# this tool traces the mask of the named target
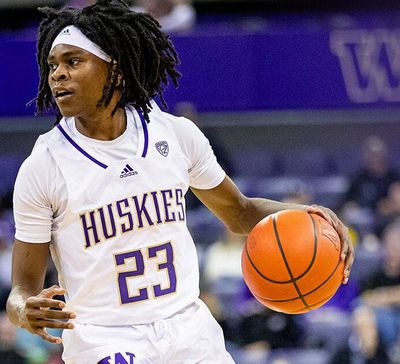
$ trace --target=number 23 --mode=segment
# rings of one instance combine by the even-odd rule
[[[128,288],[128,278],[140,277],[144,275],[145,271],[145,262],[143,254],[141,250],[135,250],[114,255],[115,262],[118,269],[117,278],[121,301],[122,304],[134,303],[149,299],[148,287],[143,287],[138,289],[136,295],[130,295]],[[158,297],[172,293],[176,291],[176,274],[174,264],[174,254],[171,242],[168,242],[163,244],[146,248],[148,260],[160,257],[159,254],[164,254],[165,259],[159,261],[157,265],[158,270],[165,270],[169,281],[169,285],[163,289],[160,284],[151,286],[154,297]],[[119,270],[118,268],[126,266],[130,269],[124,270]],[[127,259],[130,264],[128,266]]]

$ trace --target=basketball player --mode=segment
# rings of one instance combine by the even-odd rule
[[[323,207],[288,204],[262,199],[251,199],[244,196],[217,163],[207,139],[192,122],[163,112],[152,99],[158,95],[161,99],[169,78],[176,86],[180,75],[176,69],[178,57],[168,38],[150,16],[133,12],[120,0],[99,0],[96,4],[82,9],[42,9],[47,16],[40,24],[38,39],[38,58],[40,77],[37,105],[39,113],[53,107],[60,116],[54,128],[38,138],[32,153],[22,165],[15,186],[14,202],[16,226],[16,238],[13,255],[13,287],[7,303],[8,314],[12,322],[52,343],[61,343],[61,338],[48,334],[46,328],[63,329],[64,361],[69,364],[118,363],[233,363],[226,350],[221,329],[199,298],[199,273],[195,247],[186,225],[185,194],[189,186],[201,201],[234,232],[246,235],[261,218],[277,211],[290,208],[299,208],[320,214],[332,224],[341,236],[346,269],[343,280],[347,280],[353,259],[353,250],[349,242],[346,228],[333,212]],[[49,251],[58,270],[60,287],[42,288]],[[65,294],[66,303],[52,297]]]

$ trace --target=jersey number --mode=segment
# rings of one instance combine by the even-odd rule
[[[145,260],[141,250],[128,251],[114,256],[117,267],[121,267],[118,272],[118,283],[120,294],[122,304],[137,302],[149,299],[149,287],[138,288],[136,294],[132,295],[129,293],[128,286],[128,279],[143,276],[145,273]],[[167,286],[163,287],[159,284],[151,286],[154,297],[158,297],[169,294],[176,291],[176,275],[175,268],[173,264],[174,258],[173,249],[171,243],[169,242],[160,245],[147,248],[147,258],[150,260],[163,255],[157,265],[158,271],[165,270],[169,282]]]

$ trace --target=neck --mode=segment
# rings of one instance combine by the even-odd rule
[[[117,109],[114,115],[109,114],[105,114],[99,115],[95,118],[91,118],[75,117],[75,121],[77,130],[82,134],[93,139],[103,140],[106,141],[113,140],[123,134],[126,129],[126,120],[125,113],[124,109]]]
[[[75,116],[76,129],[82,134],[93,139],[108,141],[116,139],[123,134],[127,126],[125,111],[123,108],[117,108],[113,115],[112,112],[117,104],[113,97],[111,101],[107,107],[102,107],[96,108],[94,112],[88,115]]]

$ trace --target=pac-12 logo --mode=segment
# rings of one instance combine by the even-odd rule
[[[371,30],[360,29],[356,30],[336,30],[331,33],[330,38],[330,46],[332,53],[338,57],[345,84],[346,89],[349,99],[356,103],[374,103],[379,101],[390,102],[400,102],[400,29],[375,29]]]
[[[159,153],[163,156],[166,157],[168,155],[169,151],[169,147],[167,142],[165,141],[158,141],[160,142],[155,143],[156,148]]]
[[[108,356],[100,360],[97,364],[134,364],[134,362],[135,354],[127,352],[123,353],[116,353],[111,356]]]

